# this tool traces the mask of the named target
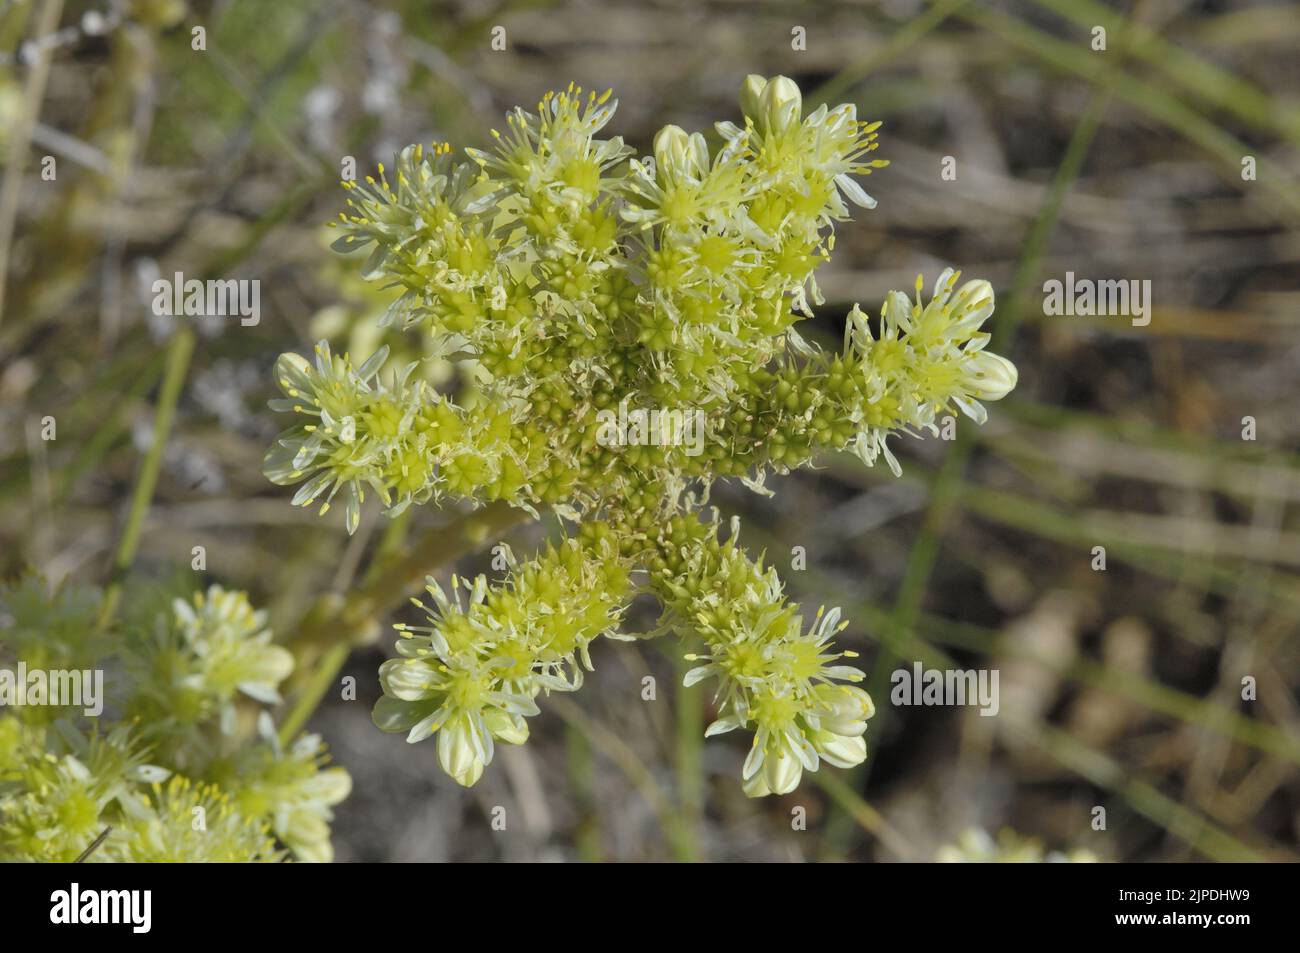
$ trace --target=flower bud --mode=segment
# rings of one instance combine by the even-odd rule
[[[490,712],[485,715],[484,721],[493,738],[504,743],[517,745],[525,743],[529,736],[529,729],[526,722],[522,717],[512,716],[508,713],[498,709]]]
[[[973,358],[968,381],[971,392],[977,398],[987,400],[998,400],[1015,388],[1018,378],[1018,373],[1014,364],[1005,358],[989,352],[981,352]]]
[[[298,398],[311,393],[313,389],[311,377],[312,366],[306,359],[296,353],[288,352],[280,355],[275,364],[275,379],[287,397]]]
[[[763,765],[762,775],[765,782],[772,792],[778,794],[786,794],[798,786],[802,773],[802,764],[783,744],[775,750],[769,749]]]
[[[995,295],[992,285],[985,279],[974,279],[963,284],[956,294],[954,312],[958,318],[958,327],[967,332],[975,332],[994,312]]]
[[[743,780],[742,787],[746,796],[753,798],[769,796],[772,792],[765,781],[763,772],[759,771],[749,778]]]
[[[484,764],[479,758],[471,737],[472,728],[463,717],[444,726],[438,735],[438,757],[441,768],[463,786],[470,786],[476,782],[483,772]]]
[[[815,693],[821,705],[816,713],[821,727],[838,735],[849,736],[860,736],[867,729],[867,720],[874,712],[874,706],[868,694],[860,688],[843,685],[821,685]]]
[[[760,122],[761,115],[760,108],[760,98],[768,82],[766,78],[757,74],[749,74],[740,88],[739,99],[742,113],[757,124]]]
[[[864,738],[859,735],[851,737],[827,731],[815,734],[813,743],[820,757],[833,766],[840,768],[851,768],[865,761],[867,754],[867,746]]]
[[[702,136],[698,134],[690,135],[676,125],[666,125],[655,135],[654,148],[657,169],[661,179],[674,180],[686,177],[701,178],[708,170],[707,147]]]
[[[300,809],[291,811],[285,824],[281,826],[280,834],[285,843],[292,845],[302,845],[306,847],[329,845],[330,831],[329,826],[325,819],[313,811]]]
[[[883,311],[883,313],[888,320],[905,331],[910,331],[912,327],[912,302],[905,294],[899,291],[893,290],[888,293]]]
[[[432,695],[430,683],[433,674],[427,664],[421,660],[401,659],[393,659],[384,662],[380,667],[380,680],[382,689],[386,695],[404,701],[417,701],[428,698]]]
[[[778,76],[769,81],[763,90],[760,99],[760,111],[768,131],[780,134],[800,120],[802,102],[800,90],[794,81],[784,76]]]

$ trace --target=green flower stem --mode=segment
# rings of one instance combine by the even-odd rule
[[[145,518],[155,490],[167,441],[172,425],[176,407],[195,344],[194,332],[189,327],[177,331],[168,348],[162,385],[155,411],[152,441],[138,475],[128,517],[117,548],[97,623],[99,628],[104,628],[113,620],[120,597],[122,583],[134,560]]]
[[[366,582],[346,597],[333,592],[318,599],[299,624],[291,641],[293,645],[348,643],[363,640],[373,633],[377,618],[391,611],[422,586],[425,578],[431,571],[470,551],[527,519],[526,512],[498,502],[469,513],[450,525],[433,528],[391,563],[368,575]]]
[[[111,447],[128,432],[131,413],[161,378],[167,359],[167,352],[156,353],[144,366],[128,367],[134,380],[129,382],[123,374],[123,397],[112,406],[106,419],[101,417],[98,425],[79,447],[77,454],[64,470],[63,478],[56,493],[56,500],[62,504],[68,500],[81,477],[94,468]],[[92,399],[102,412],[106,394],[99,390]],[[104,391],[114,386],[105,381]]]
[[[686,839],[686,855],[677,859],[694,861],[701,859],[697,841],[694,836],[704,810],[703,733],[705,728],[704,691],[701,685],[686,686],[682,684],[683,677],[694,664],[685,659],[680,652],[673,652],[677,672],[676,686],[674,691],[676,732],[676,770],[683,823],[692,836]]]
[[[579,859],[586,863],[598,863],[604,860],[603,843],[600,820],[594,801],[593,762],[590,742],[586,736],[576,725],[568,723],[565,730],[568,776],[572,785],[578,810],[575,839]]]
[[[381,576],[385,567],[398,558],[407,541],[411,524],[411,511],[408,510],[388,520],[381,534],[370,564],[361,577],[364,584],[372,583]]]
[[[287,746],[312,716],[350,654],[352,646],[347,643],[340,643],[329,648],[324,652],[290,712],[281,724],[278,733],[281,744]]]

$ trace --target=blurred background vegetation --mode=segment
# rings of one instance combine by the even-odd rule
[[[1290,3],[1083,0],[819,2],[216,0],[0,0],[0,288],[0,572],[111,584],[124,571],[194,589],[210,580],[249,590],[301,661],[286,709],[321,732],[356,783],[334,826],[339,860],[545,859],[928,860],[970,828],[1019,831],[1053,849],[1084,848],[1104,860],[1300,860],[1300,649],[1300,480],[1297,467],[1300,282],[1300,9]],[[327,247],[325,224],[341,208],[340,162],[353,155],[362,174],[410,141],[482,145],[505,109],[569,82],[615,90],[621,106],[610,130],[647,152],[655,129],[670,121],[693,131],[736,116],[735,93],[748,72],[795,77],[809,102],[850,100],[883,125],[880,154],[893,163],[868,183],[881,205],[841,228],[812,333],[835,345],[853,301],[874,313],[885,293],[950,264],[992,281],[999,295],[996,349],[1017,361],[1022,382],[982,429],[958,425],[956,439],[903,442],[903,478],[844,459],[776,482],[773,500],[727,486],[717,501],[746,520],[749,545],[766,547],[798,599],[843,606],[878,705],[863,770],[819,772],[788,797],[747,801],[737,781],[744,740],[701,738],[712,702],[703,688],[684,691],[674,642],[602,643],[582,693],[545,702],[527,747],[503,750],[477,787],[464,791],[438,770],[432,750],[377,732],[368,716],[410,578],[489,569],[487,547],[499,537],[524,551],[558,530],[423,510],[389,523],[370,511],[357,535],[297,507],[261,476],[261,455],[281,425],[266,408],[275,356],[325,337],[361,356],[377,345],[385,295]],[[228,318],[182,324],[150,314],[151,280],[180,271],[188,277],[260,278],[262,319],[254,328]],[[1001,713],[888,705],[889,672],[916,662],[1001,671]],[[1154,319],[1044,317],[1041,283],[1072,270],[1078,277],[1150,279]],[[340,698],[338,675],[356,678],[357,700]],[[492,807],[506,807],[508,831],[490,829]],[[789,570],[791,547],[807,549],[807,569]],[[206,548],[206,572],[191,571],[193,546]],[[506,51],[491,49],[492,27],[506,28]],[[1242,677],[1255,678],[1258,699],[1242,701]],[[1096,805],[1107,808],[1107,830],[1091,829]],[[57,440],[40,439],[44,417],[57,421]],[[644,676],[656,677],[656,700],[642,700]],[[1093,50],[1094,26],[1106,27],[1107,50]]]

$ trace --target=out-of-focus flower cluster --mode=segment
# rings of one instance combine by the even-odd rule
[[[21,703],[0,707],[0,861],[73,861],[94,844],[90,861],[259,861],[331,859],[330,809],[349,794],[350,778],[342,768],[331,767],[317,735],[301,735],[283,752],[268,712],[259,706],[278,701],[277,689],[293,668],[292,656],[273,642],[263,613],[252,608],[245,594],[215,586],[186,598],[168,598],[164,587],[151,585],[129,595],[119,623],[100,624],[100,594],[92,589],[61,588],[52,592],[32,578],[0,589],[0,667],[8,674],[37,671],[102,680],[101,715],[85,719],[75,706]]]
[[[1010,829],[1001,830],[996,840],[984,829],[972,827],[962,832],[955,844],[943,846],[937,853],[936,861],[945,863],[1095,863],[1099,860],[1094,853],[1085,849],[1046,852],[1041,842],[1033,838],[1025,837]]]
[[[943,271],[927,300],[890,293],[876,329],[856,306],[848,317],[843,352],[829,353],[802,339],[795,326],[823,302],[815,272],[833,253],[835,224],[876,203],[856,181],[886,163],[874,158],[879,123],[860,121],[852,104],[804,112],[799,88],[788,78],[749,76],[740,92],[742,123],[718,122],[719,146],[673,125],[659,131],[649,157],[601,133],[614,114],[615,100],[574,87],[544,96],[535,112],[513,109],[491,150],[409,147],[363,182],[346,182],[349,210],[339,216],[337,249],[369,253],[361,274],[399,293],[380,323],[417,332],[434,343],[413,350],[457,363],[466,384],[456,395],[440,391],[412,362],[389,368],[383,348],[359,365],[320,344],[313,362],[283,354],[275,372],[284,397],[272,405],[299,418],[269,449],[264,472],[277,484],[300,485],[293,502],[327,509],[341,492],[348,531],[356,530],[367,494],[396,514],[413,503],[502,501],[533,513],[547,505],[580,528],[564,545],[518,567],[505,584],[472,583],[465,607],[430,587],[437,607],[427,631],[407,630],[398,660],[385,664],[376,723],[416,741],[437,732],[441,765],[464,784],[478,779],[497,741],[522,741],[539,693],[576,687],[591,637],[611,632],[633,591],[653,591],[666,606],[664,627],[700,639],[707,648],[689,679],[717,678],[720,717],[709,733],[744,727],[756,732],[743,777],[749,794],[790,791],[805,770],[860,763],[871,702],[831,643],[841,626],[838,610],[818,612],[808,629],[772,570],[748,558],[705,507],[711,481],[731,476],[764,493],[765,475],[805,465],[819,452],[852,449],[870,466],[881,456],[898,472],[888,440],[899,433],[935,432],[942,414],[960,412],[983,423],[984,401],[1002,398],[1017,382],[1013,364],[985,350],[994,299],[991,285]],[[699,415],[704,438],[695,446],[640,425],[653,410]],[[630,407],[637,437],[615,441],[600,438],[610,419],[627,420]]]

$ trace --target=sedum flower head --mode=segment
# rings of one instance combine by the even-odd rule
[[[280,744],[269,716],[264,713],[259,720],[260,743],[247,746],[230,762],[221,766],[214,772],[231,795],[233,804],[244,816],[269,818],[269,830],[289,849],[297,860],[308,862],[330,862],[334,857],[329,825],[333,818],[332,808],[344,800],[351,791],[351,777],[342,767],[327,767],[329,759],[319,735],[305,734],[298,737],[286,750]]]
[[[187,678],[187,683],[225,701],[237,691],[268,705],[278,703],[277,685],[291,673],[294,662],[288,650],[271,644],[272,633],[266,626],[266,612],[252,608],[246,593],[229,591],[215,585],[202,594],[195,594],[191,601],[175,600],[174,611],[185,647],[199,660],[199,671]]]
[[[957,287],[960,273],[946,268],[935,282],[930,302],[921,302],[922,280],[918,275],[915,303],[899,292],[891,292],[881,312],[880,334],[875,337],[865,316],[856,306],[850,314],[846,332],[846,364],[856,396],[850,411],[857,411],[857,420],[861,425],[850,445],[868,466],[882,454],[896,476],[902,470],[885,442],[895,429],[937,431],[936,418],[955,409],[981,425],[988,415],[980,400],[998,400],[1013,389],[1018,377],[1013,363],[984,349],[991,336],[980,329],[994,310],[994,292],[988,281],[974,280]]]
[[[118,726],[104,734],[93,734],[88,738],[65,726],[54,738],[46,729],[21,727],[18,719],[8,716],[0,719],[0,737],[6,737],[12,758],[0,777],[0,860],[63,862],[75,860],[117,816],[143,811],[139,793],[143,786],[167,778],[168,771],[147,762],[147,749],[126,726]],[[129,836],[117,829],[105,844],[103,859],[123,859],[129,847]]]
[[[576,690],[592,666],[588,648],[595,638],[613,633],[631,594],[627,571],[610,545],[588,547],[570,539],[518,570],[507,587],[490,587],[482,575],[471,583],[453,577],[450,596],[431,578],[427,588],[433,607],[417,602],[432,623],[425,627],[399,626],[405,638],[396,645],[400,657],[382,664],[379,675],[384,694],[374,711],[375,724],[389,732],[407,732],[407,742],[416,743],[438,732],[437,753],[441,767],[461,784],[473,785],[493,758],[495,743],[521,744],[529,737],[526,718],[539,713],[535,698],[543,692]]]
[[[850,450],[871,466],[881,457],[898,473],[889,438],[933,432],[942,413],[961,412],[976,422],[1017,382],[1014,365],[988,351],[992,286],[942,271],[927,301],[891,291],[875,324],[856,305],[848,317],[843,350],[827,352],[803,339],[796,326],[823,302],[816,274],[834,251],[834,230],[856,210],[876,207],[859,180],[887,164],[876,157],[879,122],[860,120],[852,103],[808,109],[790,78],[749,76],[740,87],[740,117],[715,124],[722,144],[714,149],[700,132],[665,125],[644,155],[606,133],[617,104],[613,97],[572,87],[545,95],[534,110],[514,109],[486,149],[408,148],[362,183],[345,183],[349,206],[336,223],[339,250],[366,250],[363,275],[400,292],[381,323],[425,338],[407,352],[455,362],[462,385],[453,393],[382,350],[358,364],[319,345],[313,362],[284,354],[275,372],[284,397],[272,405],[295,419],[267,453],[265,472],[276,483],[297,486],[295,504],[328,506],[343,492],[347,531],[356,531],[365,499],[375,498],[391,516],[413,505],[506,503],[534,514],[549,506],[566,522],[566,539],[519,565],[500,583],[453,581],[450,594],[431,581],[427,626],[402,626],[397,658],[383,664],[375,723],[414,742],[434,736],[441,767],[464,785],[479,779],[499,742],[522,743],[543,694],[579,688],[594,638],[615,635],[628,599],[644,590],[665,607],[662,626],[701,646],[690,680],[714,679],[719,716],[709,733],[743,728],[754,733],[742,780],[750,794],[790,791],[808,770],[861,763],[872,705],[833,639],[843,626],[837,609],[819,611],[808,623],[771,569],[746,554],[705,505],[712,482],[732,477],[763,493],[767,476],[807,465],[821,452]],[[678,409],[699,422],[700,439],[603,439],[608,420],[630,409]]]
[[[152,639],[133,658],[142,689],[132,703],[136,714],[145,719],[174,718],[189,726],[216,716],[227,733],[233,730],[234,700],[239,695],[267,704],[279,703],[278,685],[292,672],[294,658],[285,648],[272,644],[265,611],[254,610],[245,593],[213,585],[205,592],[197,592],[189,600],[178,598],[172,602],[170,619],[162,620]]]
[[[806,631],[797,606],[786,601],[776,571],[751,561],[738,546],[735,525],[730,541],[720,544],[715,533],[700,534],[651,575],[671,618],[687,622],[691,633],[705,639],[709,653],[688,655],[689,660],[705,662],[686,673],[685,685],[716,678],[719,717],[706,730],[706,737],[744,728],[755,732],[741,773],[749,795],[786,794],[797,786],[804,771],[818,771],[822,760],[838,767],[854,767],[867,757],[862,737],[874,708],[869,695],[853,684],[865,678],[860,670],[840,662],[856,653],[835,651],[832,638],[845,627],[838,609],[820,610]]]
[[[251,862],[274,862],[282,859],[282,852],[276,847],[268,823],[240,813],[228,795],[212,784],[195,783],[183,776],[174,776],[168,782],[153,784],[144,801],[144,809],[130,815],[123,826],[123,860],[138,863],[206,862],[213,863]]]

